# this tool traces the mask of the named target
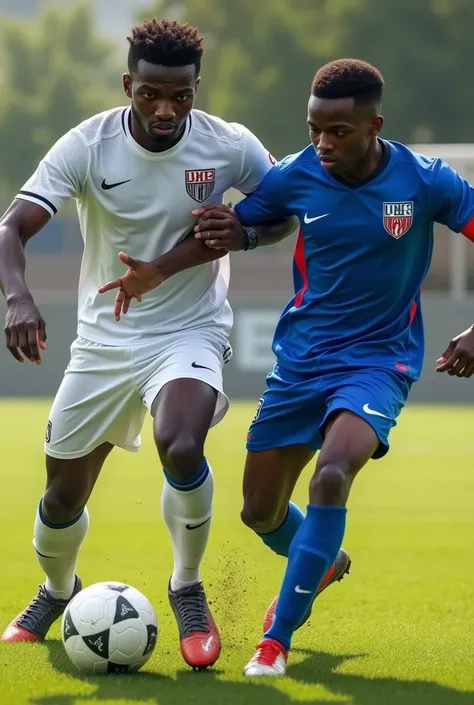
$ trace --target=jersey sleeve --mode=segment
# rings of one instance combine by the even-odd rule
[[[271,168],[257,189],[250,195],[246,197],[235,205],[235,210],[239,219],[243,225],[247,226],[279,221],[292,214],[286,209],[284,201],[285,191],[282,187],[282,176],[279,163]]]
[[[86,145],[78,134],[72,130],[59,139],[42,160],[33,174],[18,193],[16,198],[30,201],[43,207],[51,216],[55,215],[67,199],[80,197],[88,169],[88,151]]]
[[[275,163],[275,160],[269,152],[252,132],[243,126],[238,126],[243,133],[243,144],[241,166],[238,182],[235,184],[235,188],[245,195],[250,194],[254,192]]]
[[[434,182],[431,195],[435,221],[445,225],[453,231],[462,233],[474,241],[474,188],[451,167],[441,160],[437,160],[435,167]]]

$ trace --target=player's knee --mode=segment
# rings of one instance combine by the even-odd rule
[[[310,483],[310,499],[313,504],[336,504],[345,503],[351,482],[345,469],[339,463],[326,463],[318,468]]]
[[[155,441],[161,461],[167,472],[178,480],[184,481],[190,477],[196,470],[202,462],[203,454],[203,444],[199,442],[190,434],[184,431],[177,434],[173,434],[159,433],[155,434]]]
[[[285,516],[284,512],[282,517],[278,516],[278,512],[265,506],[255,503],[245,502],[244,506],[241,512],[241,519],[244,524],[258,534],[265,534],[270,533],[278,528],[283,523]]]
[[[46,491],[43,498],[42,507],[45,518],[50,522],[54,524],[60,524],[72,521],[79,515],[85,506],[86,500],[82,493],[72,492],[65,489],[58,489],[51,485]]]

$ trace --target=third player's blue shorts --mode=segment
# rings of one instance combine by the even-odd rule
[[[324,429],[330,415],[339,410],[348,410],[362,418],[371,425],[379,439],[380,444],[373,457],[379,458],[386,454],[389,447],[388,438],[391,428],[396,425],[396,420],[407,399],[411,384],[403,375],[383,368],[378,368],[330,373],[310,377],[286,370],[277,364],[267,378],[267,388],[261,398],[248,434],[247,449],[251,451],[260,451],[297,444],[304,444],[315,450],[320,449],[323,441]]]

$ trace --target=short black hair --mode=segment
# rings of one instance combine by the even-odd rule
[[[314,76],[312,87],[312,94],[316,97],[326,99],[353,98],[356,104],[369,104],[380,105],[382,97],[384,82],[381,72],[372,65],[364,60],[345,58],[332,61],[321,67]]]
[[[156,65],[173,66],[185,66],[195,64],[197,74],[199,74],[203,52],[203,37],[197,28],[189,24],[163,18],[159,20],[153,19],[144,20],[142,25],[133,26],[131,36],[127,38],[130,45],[128,57],[128,67],[130,72],[136,71],[140,59]]]

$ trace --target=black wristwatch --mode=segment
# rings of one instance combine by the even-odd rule
[[[245,240],[244,251],[251,250],[255,249],[258,245],[259,241],[258,234],[255,228],[251,227],[244,227],[243,228],[245,236]]]

